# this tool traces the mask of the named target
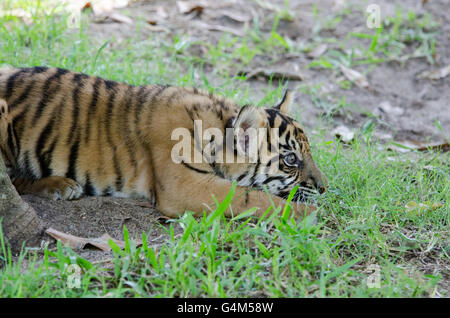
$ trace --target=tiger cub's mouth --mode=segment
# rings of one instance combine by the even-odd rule
[[[314,201],[314,199],[319,193],[319,191],[311,187],[307,186],[299,185],[299,187],[297,191],[292,199],[292,202],[300,203],[304,203],[307,201]],[[287,197],[283,199],[287,199],[288,195]]]

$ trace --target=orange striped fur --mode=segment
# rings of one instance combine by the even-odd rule
[[[242,109],[229,100],[197,89],[158,85],[134,86],[57,68],[36,67],[32,68],[0,68],[0,150],[14,184],[20,193],[30,193],[56,199],[76,199],[84,195],[109,195],[121,197],[142,197],[150,199],[163,214],[174,217],[189,209],[197,214],[214,209],[213,195],[219,200],[225,198],[233,181],[238,182],[237,191],[227,215],[240,213],[251,207],[258,207],[257,215],[263,213],[271,204],[282,205],[289,191],[297,184],[306,191],[316,188],[323,193],[327,184],[326,179],[314,163],[310,154],[308,140],[298,124],[287,115],[285,108],[287,100],[281,103],[278,108],[257,108],[249,105]],[[174,163],[171,157],[172,148],[178,142],[170,138],[174,129],[183,127],[192,132],[194,128],[194,120],[202,120],[203,128],[216,127],[223,131],[237,123],[246,122],[259,127],[276,127],[280,129],[279,168],[269,173],[261,163]],[[298,214],[314,210],[313,206],[304,206],[301,194],[292,207]],[[289,153],[291,162],[296,157],[295,165],[286,165]],[[265,187],[273,194],[270,198],[264,191]]]

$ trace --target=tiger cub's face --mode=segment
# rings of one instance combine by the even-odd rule
[[[290,100],[288,92],[280,104],[272,108],[261,108],[250,106],[242,108],[234,123],[235,134],[237,141],[237,148],[248,157],[251,152],[251,138],[245,132],[252,128],[262,131],[266,131],[266,135],[259,134],[257,140],[257,159],[247,166],[246,172],[235,178],[239,185],[252,187],[262,190],[267,189],[270,193],[286,199],[293,187],[300,186],[293,199],[293,202],[303,202],[313,193],[323,193],[328,185],[328,181],[312,159],[308,139],[298,123],[286,113]]]

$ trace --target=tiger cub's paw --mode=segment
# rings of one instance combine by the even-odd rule
[[[13,183],[19,193],[24,194],[33,194],[42,197],[54,200],[72,200],[77,199],[81,197],[83,193],[83,189],[81,185],[72,179],[58,176],[52,176],[33,181],[21,179],[15,179]]]
[[[72,200],[77,199],[81,197],[83,193],[83,189],[81,185],[72,179],[63,177],[53,176],[55,177],[49,177],[41,180],[43,184],[42,183],[41,193],[50,199],[55,200]]]

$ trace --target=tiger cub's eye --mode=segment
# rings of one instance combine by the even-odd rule
[[[284,162],[289,166],[295,166],[297,162],[297,158],[295,154],[293,153],[291,153],[287,155],[284,158]]]

